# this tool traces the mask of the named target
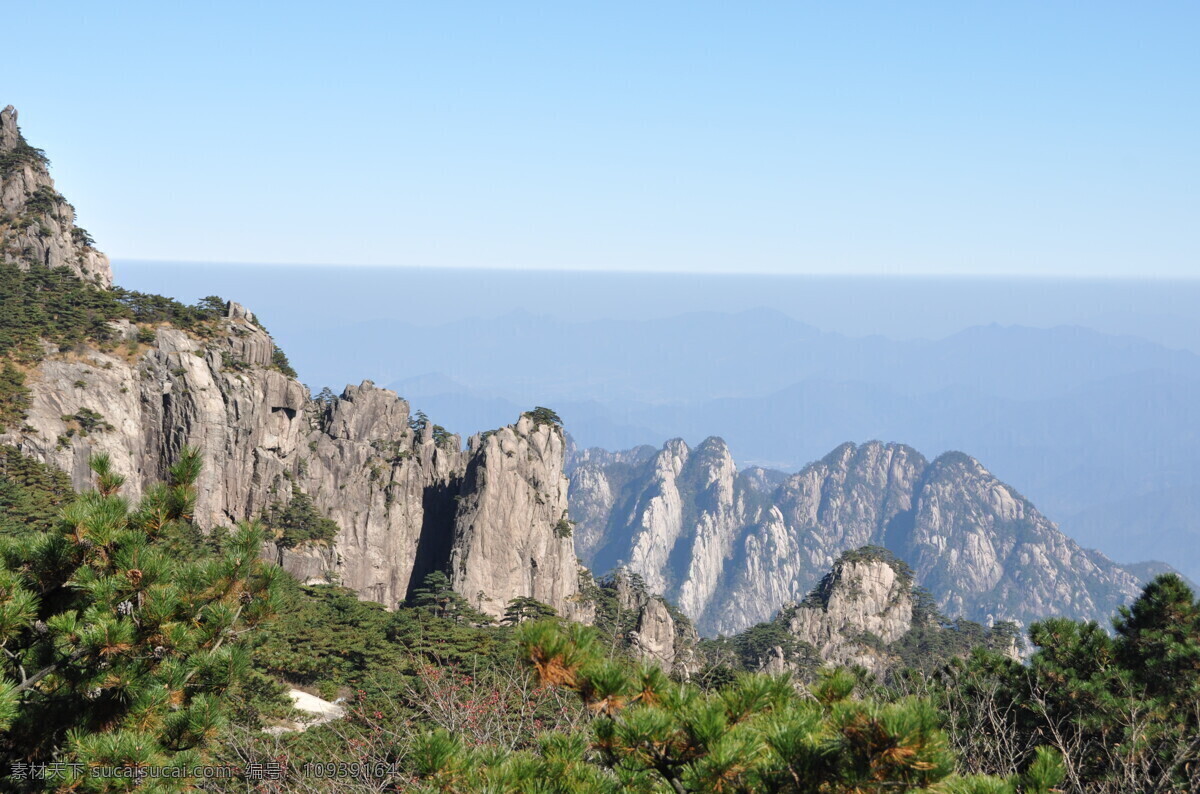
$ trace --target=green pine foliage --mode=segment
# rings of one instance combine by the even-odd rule
[[[298,374],[291,365],[284,351],[279,346],[274,346],[272,356],[272,367],[286,376],[294,379],[298,377]]]
[[[424,578],[420,587],[414,588],[406,602],[407,606],[425,610],[439,618],[458,624],[476,625],[491,624],[490,618],[469,605],[465,598],[453,589],[449,578],[443,571],[433,571]]]
[[[9,361],[5,360],[0,365],[0,433],[19,425],[26,415],[29,402],[29,392],[25,384],[25,374]]]
[[[85,340],[108,341],[111,336],[108,321],[129,316],[129,311],[120,301],[116,293],[99,289],[81,280],[66,268],[51,268],[36,266],[23,270],[11,263],[1,263],[0,268],[0,357],[10,357],[26,363],[38,360],[42,354],[40,343],[43,339],[65,349]]]
[[[202,336],[211,334],[213,322],[224,316],[224,302],[211,297],[192,307],[169,298],[114,287],[110,290],[100,289],[80,279],[68,269],[36,266],[23,270],[10,262],[0,265],[0,356],[11,356],[20,361],[34,362],[41,356],[40,341],[45,340],[65,350],[81,342],[111,342],[112,333],[108,325],[111,320],[124,319],[143,324],[167,323]]]
[[[416,436],[420,437],[431,423],[424,411],[419,410],[409,419],[409,426]],[[436,446],[444,446],[452,440],[453,434],[448,431],[445,427],[437,424],[432,424],[432,436]]]
[[[336,522],[320,513],[309,495],[300,490],[299,486],[293,484],[291,497],[286,503],[278,502],[274,504],[265,511],[261,520],[272,531],[276,544],[286,549],[311,544],[327,544],[333,541],[341,529]]]
[[[346,688],[362,688],[375,685],[408,667],[408,658],[401,645],[388,638],[393,616],[381,605],[360,600],[352,591],[336,586],[302,586],[287,577],[281,584],[279,617],[260,632],[254,658],[257,669],[289,684],[314,688],[324,697],[346,695]]]
[[[527,621],[547,619],[557,617],[557,611],[551,606],[530,597],[518,597],[508,602],[502,621],[503,625],[513,626]]]
[[[54,467],[39,463],[23,455],[13,446],[0,446],[0,536],[14,537],[20,535],[43,533],[51,529],[59,511],[76,497],[70,481],[65,473]]]
[[[445,609],[443,596],[415,599],[423,605],[403,605],[391,612],[375,602],[361,601],[353,591],[333,585],[301,585],[286,577],[280,587],[278,617],[256,634],[254,668],[287,684],[315,690],[325,697],[347,696],[352,690],[378,694],[395,691],[425,664],[467,665],[482,657],[494,665],[496,659],[512,655],[504,633],[497,629],[477,628],[456,619],[462,616]],[[429,585],[437,592],[443,592],[436,577]]]
[[[962,778],[955,774],[955,760],[937,714],[928,702],[912,699],[883,704],[853,697],[854,679],[839,671],[827,674],[811,688],[801,691],[789,679],[747,674],[721,690],[705,692],[692,685],[671,682],[656,668],[616,664],[603,654],[599,636],[584,627],[545,621],[524,624],[518,635],[522,654],[545,686],[574,691],[593,718],[580,732],[544,734],[534,746],[515,751],[473,746],[447,731],[428,732],[414,742],[405,764],[417,792],[475,791],[554,792],[736,792],[997,791],[1049,791],[1061,772],[1052,753],[1043,751],[1023,776]]]
[[[531,411],[527,411],[523,415],[531,419],[535,426],[548,425],[555,427],[562,427],[563,422],[560,416],[554,410],[541,406],[537,406]]]
[[[249,673],[250,656],[245,637],[274,612],[279,571],[258,558],[265,533],[249,522],[210,540],[200,540],[191,521],[200,462],[198,451],[185,448],[166,482],[151,487],[136,507],[118,494],[122,481],[105,458],[92,459],[98,486],[67,503],[48,529],[36,517],[26,531],[0,540],[0,755],[9,760],[27,762],[65,761],[98,766],[191,766],[207,760]],[[84,790],[117,790],[137,784],[136,780],[92,782],[84,778]],[[65,779],[36,782],[52,790]]]
[[[49,166],[49,160],[43,151],[28,144],[22,136],[18,140],[16,144],[10,151],[0,152],[0,178],[8,176],[26,165],[45,167]]]
[[[944,670],[933,690],[947,716],[950,733],[973,768],[994,772],[1029,762],[1038,744],[1051,743],[1061,754],[1069,790],[1079,792],[1200,791],[1200,602],[1176,575],[1161,575],[1148,584],[1139,599],[1116,615],[1113,635],[1094,622],[1083,623],[1057,618],[1035,623],[1028,632],[1036,649],[1026,666],[982,649]]]

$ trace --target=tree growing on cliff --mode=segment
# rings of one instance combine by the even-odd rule
[[[557,617],[557,611],[549,605],[530,597],[521,596],[508,601],[501,623],[510,626],[533,620],[540,620]]]
[[[428,574],[423,580],[421,586],[413,590],[407,602],[408,606],[426,609],[437,617],[471,625],[491,623],[491,619],[471,606],[463,596],[453,589],[450,579],[443,571],[435,571]]]
[[[532,420],[535,426],[548,425],[562,427],[563,422],[560,416],[553,410],[549,408],[539,406],[523,414]]]
[[[339,524],[320,513],[309,495],[300,490],[299,486],[293,485],[290,500],[285,503],[276,503],[263,513],[262,521],[274,534],[276,543],[286,549],[309,544],[328,544],[335,539],[340,530]]]
[[[122,480],[101,456],[92,460],[99,487],[81,494],[64,509],[52,528],[4,538],[0,546],[0,754],[10,763],[64,762],[136,769],[191,766],[204,761],[250,667],[245,633],[273,613],[279,569],[259,560],[264,531],[252,522],[206,539],[191,522],[200,462],[198,451],[185,448],[166,482],[151,486],[135,508],[118,494]],[[72,780],[69,767],[57,779],[28,782],[29,788],[79,785],[114,791],[137,785],[137,778]]]

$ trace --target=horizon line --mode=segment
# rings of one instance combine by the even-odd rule
[[[593,267],[576,268],[531,266],[526,268],[494,267],[475,265],[429,265],[362,263],[256,262],[229,260],[188,260],[111,257],[111,264],[190,266],[239,266],[269,268],[304,268],[441,272],[463,272],[505,274],[529,274],[646,276],[727,277],[733,276],[795,278],[930,280],[935,279],[958,280],[1014,280],[1092,282],[1175,282],[1200,283],[1200,275],[1039,273],[1006,273],[1002,272],[962,273],[918,272],[913,273],[845,272],[814,271],[795,272],[741,270],[606,269]]]

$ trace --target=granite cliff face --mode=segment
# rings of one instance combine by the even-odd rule
[[[1102,620],[1139,591],[1137,579],[1097,552],[1082,549],[1010,487],[997,480],[976,461],[960,453],[947,453],[931,463],[907,445],[875,443],[843,445],[821,460],[790,476],[764,470],[737,473],[724,442],[710,437],[693,451],[679,439],[667,443],[659,453],[611,481],[605,476],[611,465],[599,452],[570,462],[571,502],[593,507],[578,519],[587,521],[595,538],[583,562],[598,571],[625,564],[678,603],[704,634],[733,633],[772,616],[782,603],[800,600],[842,552],[866,545],[884,546],[912,565],[919,583],[930,590],[945,613],[989,624],[1004,619],[1024,623],[1053,614]],[[614,505],[606,517],[595,506],[604,502]]]
[[[235,303],[216,338],[202,341],[174,328],[158,328],[153,343],[138,346],[133,354],[95,349],[47,354],[29,383],[31,402],[23,429],[0,436],[1,441],[69,472],[78,488],[89,484],[88,457],[99,450],[111,454],[115,469],[130,479],[125,491],[134,499],[146,485],[160,478],[185,444],[201,448],[206,464],[198,483],[197,521],[207,528],[261,515],[275,504],[290,500],[293,488],[309,495],[322,513],[337,522],[341,530],[333,544],[277,549],[279,562],[303,581],[339,581],[365,597],[394,607],[428,572],[453,566],[459,591],[474,598],[484,591],[496,611],[516,595],[529,595],[569,613],[577,585],[577,565],[570,540],[553,536],[553,525],[566,511],[566,487],[561,465],[562,429],[543,426],[518,443],[522,458],[510,464],[498,439],[517,439],[528,419],[463,452],[458,436],[435,437],[434,426],[413,421],[407,402],[367,381],[329,400],[312,400],[305,386],[268,367],[273,343]],[[94,416],[85,435],[75,417]],[[134,340],[138,330],[130,325],[125,331]]]
[[[562,472],[564,437],[557,422],[533,426],[528,417],[463,447],[460,440],[417,415],[394,393],[367,382],[316,398],[275,363],[275,343],[245,308],[231,302],[224,316],[189,332],[165,323],[113,322],[113,339],[63,350],[49,345],[24,378],[30,404],[23,420],[0,435],[0,441],[68,472],[79,489],[91,484],[87,461],[92,452],[108,452],[115,470],[128,478],[125,493],[135,500],[147,485],[162,478],[185,444],[201,449],[205,465],[197,485],[196,521],[206,528],[260,516],[301,493],[340,528],[331,543],[281,544],[269,552],[302,581],[339,581],[365,597],[392,607],[434,570],[448,571],[461,593],[498,615],[513,596],[532,596],[569,615],[577,608],[578,568],[570,536],[554,529],[566,516],[566,482]],[[69,206],[52,191],[44,157],[23,142],[11,108],[0,113],[4,215],[0,222],[0,250],[23,266],[65,267],[102,290],[112,282],[106,259],[73,231]]]
[[[112,285],[112,275],[108,259],[94,247],[88,233],[75,225],[75,209],[56,191],[48,170],[48,161],[43,153],[26,142],[17,125],[17,112],[11,105],[0,111],[0,262],[14,262],[26,269],[32,264],[68,268],[84,279],[102,286]]]
[[[561,614],[571,614],[578,587],[578,574],[567,509],[568,479],[563,475],[564,435],[558,424],[537,422],[527,413],[515,425],[470,440],[461,498],[455,517],[453,546],[450,559],[452,584],[478,609],[495,617],[502,617],[507,601],[526,595],[557,607]]]

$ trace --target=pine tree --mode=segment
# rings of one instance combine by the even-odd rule
[[[254,523],[244,523],[215,539],[205,539],[191,522],[200,460],[197,450],[185,448],[166,482],[152,486],[136,509],[118,494],[121,481],[103,456],[92,460],[100,488],[83,493],[65,508],[53,529],[5,539],[0,547],[0,718],[0,754],[11,762],[65,761],[109,767],[190,766],[204,761],[250,664],[243,634],[273,613],[279,569],[259,560],[264,531]],[[119,790],[136,785],[137,779],[83,779],[75,782],[95,790]],[[65,779],[43,782],[50,787],[71,783]]]
[[[297,485],[293,485],[290,499],[286,504],[276,503],[263,513],[262,521],[273,533],[276,544],[285,548],[291,548],[308,544],[332,542],[340,531],[339,524],[320,513],[310,496],[302,491]]]
[[[481,624],[492,622],[490,618],[472,607],[463,596],[453,589],[449,578],[444,572],[434,571],[424,578],[421,587],[414,589],[407,605],[428,610],[439,618],[450,619],[460,623]]]
[[[557,617],[557,611],[551,606],[530,597],[521,596],[509,601],[502,619],[502,624],[511,626],[531,620],[539,620]]]
[[[1117,652],[1123,665],[1132,671],[1149,696],[1174,702],[1200,697],[1200,602],[1179,576],[1164,573],[1145,586],[1143,593],[1130,607],[1122,607],[1113,625],[1119,638]]]

